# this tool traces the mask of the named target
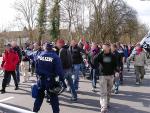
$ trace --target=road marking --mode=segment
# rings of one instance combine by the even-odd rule
[[[34,112],[22,109],[21,109],[17,107],[12,106],[1,103],[0,104],[0,108],[3,108],[10,111],[17,113],[34,113]]]
[[[4,102],[12,99],[15,97],[10,97],[0,100],[0,102]]]

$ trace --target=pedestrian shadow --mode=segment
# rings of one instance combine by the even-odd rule
[[[83,91],[78,91],[78,95],[79,94],[84,96],[85,95],[93,97],[98,97],[101,96],[97,93],[100,91],[92,92],[93,91],[89,92]]]
[[[19,88],[24,88],[29,89],[30,88],[31,90],[31,86],[21,85],[19,85]]]
[[[128,86],[137,87],[141,87],[139,86],[144,87],[150,87],[150,79],[144,78],[141,84],[139,85],[134,84],[137,83],[134,81],[136,81],[134,76],[125,76],[124,78],[124,82],[123,86]]]
[[[61,106],[72,108],[75,109],[73,108],[80,110],[86,110],[87,111],[88,109],[89,113],[91,111],[100,112],[100,107],[98,108],[85,107],[81,106],[68,104],[64,104],[60,103],[60,107]]]
[[[27,92],[28,95],[31,95],[31,91],[30,91],[26,89],[19,88],[19,90],[26,92]]]
[[[85,99],[79,99],[77,103],[72,103],[68,100],[65,99],[67,98],[61,98],[60,106],[71,108],[75,110],[85,110],[91,112],[100,112],[100,109],[99,100]],[[131,106],[119,104],[120,103],[115,103],[111,102],[110,106],[109,111],[108,113],[150,113],[148,112],[143,110],[139,110],[135,108],[132,108]],[[67,103],[64,103],[65,102]]]
[[[24,95],[31,95],[31,91],[30,91],[26,89],[22,89],[20,86],[19,89],[13,92],[8,90],[7,92],[6,90],[6,93],[11,94]],[[19,92],[22,91],[24,92]]]
[[[140,85],[138,85],[134,84],[136,83],[136,76],[133,70],[132,72],[130,71],[131,72],[124,71],[124,75],[123,73],[124,77],[124,82],[123,86],[130,86],[135,87],[140,87],[138,86]],[[141,85],[140,86],[141,86],[146,87],[150,87],[150,81],[149,83],[150,79],[147,78],[148,75],[145,75]],[[146,72],[147,72],[147,71],[146,70]]]
[[[139,110],[135,108],[130,107],[132,106],[117,104],[119,103],[111,103],[111,106],[108,113],[150,113],[150,112],[144,111],[144,108],[143,110]],[[137,108],[138,108],[138,107],[137,106]]]
[[[129,101],[142,103],[144,107],[150,107],[150,100],[149,102],[150,97],[150,93],[146,93],[136,92],[124,91],[120,91],[120,94],[124,94],[122,95],[116,95],[112,97],[119,100],[121,100],[125,101],[123,100],[128,101],[129,99]]]
[[[14,92],[6,91],[6,94],[10,94],[23,95],[30,95],[32,94],[26,93]]]
[[[95,100],[96,99],[77,99],[79,100],[75,103],[71,102],[68,98],[64,97],[59,97],[60,101],[60,105],[67,107],[81,109],[83,109],[91,111],[98,111],[99,113],[100,109],[99,99]],[[86,106],[88,107],[83,107]]]
[[[31,87],[33,85],[25,83],[21,83],[21,84],[18,85],[21,86],[27,86]]]

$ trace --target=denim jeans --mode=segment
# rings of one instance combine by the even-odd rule
[[[81,71],[84,77],[86,76],[86,67],[84,63],[82,63],[81,66]]]
[[[16,75],[18,83],[20,83],[20,65],[18,64],[16,68]]]
[[[130,69],[130,61],[127,60],[127,68],[129,72]]]
[[[72,98],[77,99],[77,92],[75,91],[75,87],[73,83],[72,74],[72,69],[66,69],[68,70],[64,70],[65,76],[66,81],[67,79],[68,84],[70,87],[71,92],[72,96]]]
[[[91,69],[91,74],[92,86],[94,88],[96,88],[97,79],[99,74],[99,70],[97,69]]]
[[[120,67],[120,84],[123,84],[123,68],[124,68],[122,64]]]
[[[120,82],[120,77],[115,77],[114,80],[115,84],[114,82],[115,88],[115,90],[118,91],[119,90]]]
[[[81,68],[81,64],[74,64],[73,67],[73,72],[74,76],[73,79],[73,83],[75,87],[76,90],[78,90],[79,82],[79,73]]]

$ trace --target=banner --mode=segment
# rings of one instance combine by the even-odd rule
[[[141,47],[145,49],[146,51],[150,53],[150,31],[142,40],[140,43]]]
[[[144,37],[140,43],[141,47],[147,52],[150,53],[150,32],[148,32],[148,34]],[[136,54],[137,53],[135,48],[134,48],[130,56],[132,56]]]

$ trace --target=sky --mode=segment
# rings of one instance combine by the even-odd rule
[[[10,27],[11,25],[11,30],[13,26],[12,25],[15,19],[16,13],[13,7],[13,3],[17,0],[0,0],[0,30],[4,30],[5,28],[8,29],[10,28],[9,25]],[[144,23],[150,27],[150,0],[125,0],[129,5],[135,9],[138,13],[139,20],[143,23]]]
[[[13,2],[14,4],[15,0],[0,0],[0,30],[4,30],[4,29],[9,27],[10,25],[11,24],[12,24],[15,18],[15,14],[16,15],[14,8],[13,10]]]
[[[149,26],[150,28],[150,0],[125,0],[126,2],[138,12],[139,21],[140,21],[145,24]]]

